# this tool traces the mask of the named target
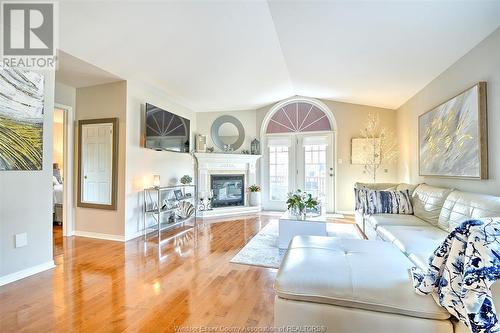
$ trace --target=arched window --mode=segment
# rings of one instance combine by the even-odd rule
[[[274,113],[268,123],[265,134],[280,133],[306,132],[321,131],[330,131],[332,130],[330,121],[327,114],[315,105],[307,102],[300,101],[298,102],[292,102],[282,107]]]

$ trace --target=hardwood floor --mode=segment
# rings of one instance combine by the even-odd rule
[[[54,258],[56,258],[64,254],[64,240],[62,228],[62,225],[53,224],[53,252]]]
[[[64,238],[55,231],[55,269],[0,287],[0,332],[174,332],[176,326],[239,326],[272,326],[274,297],[273,284],[277,270],[229,263],[230,259],[263,227],[277,216],[253,216],[199,224],[198,228],[187,230],[178,237],[171,237],[180,230],[162,235],[163,242],[160,249],[154,237],[145,243],[142,237],[125,243],[78,237]]]

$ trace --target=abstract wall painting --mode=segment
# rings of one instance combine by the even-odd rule
[[[4,67],[0,69],[0,171],[9,170],[41,170],[43,153],[43,124],[44,102],[44,79],[43,75],[18,69]]]
[[[421,176],[454,177],[461,178],[488,179],[486,100],[486,82],[479,83],[431,110],[419,116],[419,172]]]

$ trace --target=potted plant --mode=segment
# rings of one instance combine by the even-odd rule
[[[185,175],[181,177],[180,182],[185,185],[187,185],[191,183],[192,181],[192,177],[188,175]]]
[[[301,219],[305,219],[306,215],[306,209],[315,209],[319,204],[318,200],[312,197],[312,195],[304,192],[298,188],[296,191],[288,194],[287,204],[287,208],[289,212],[289,214]]]
[[[248,189],[250,193],[250,205],[253,206],[260,206],[261,204],[261,187],[257,185],[253,184],[255,185],[251,185]]]

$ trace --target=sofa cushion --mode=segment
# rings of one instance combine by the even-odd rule
[[[414,215],[433,225],[437,225],[441,210],[446,199],[453,189],[435,187],[424,184],[420,184],[415,190],[413,194],[413,199]]]
[[[354,184],[354,188],[361,189],[381,190],[395,190],[398,185],[397,183],[363,183],[357,182]]]
[[[396,190],[401,191],[408,190],[410,193],[411,196],[418,185],[414,184],[401,183],[396,186]]]
[[[448,233],[434,226],[426,225],[428,226],[381,226],[377,229],[377,233],[381,236],[383,240],[393,243],[397,248],[410,257],[410,254],[415,253],[420,254],[425,257],[429,257],[442,242],[447,237]]]
[[[432,252],[431,253],[425,252],[416,252],[408,254],[408,257],[415,265],[417,267],[424,271],[427,271],[429,263],[429,257],[431,256]]]
[[[427,226],[428,223],[417,217],[413,215],[386,214],[375,214],[368,217],[367,222],[373,229],[377,229],[378,226],[389,225],[397,225],[406,226],[404,225],[411,226],[409,225],[418,226]]]
[[[488,195],[479,194],[457,191],[453,191],[446,199],[440,214],[438,222],[439,227],[444,230],[451,231],[466,220],[472,218],[493,217],[500,216],[500,197]]]
[[[292,241],[287,252],[277,275],[274,287],[279,297],[287,299],[329,304],[375,311],[399,314],[423,318],[442,319],[449,319],[449,313],[437,305],[431,296],[422,297],[414,292],[408,270],[413,265],[404,254],[390,244],[374,241],[354,240],[314,236],[297,236]]]

